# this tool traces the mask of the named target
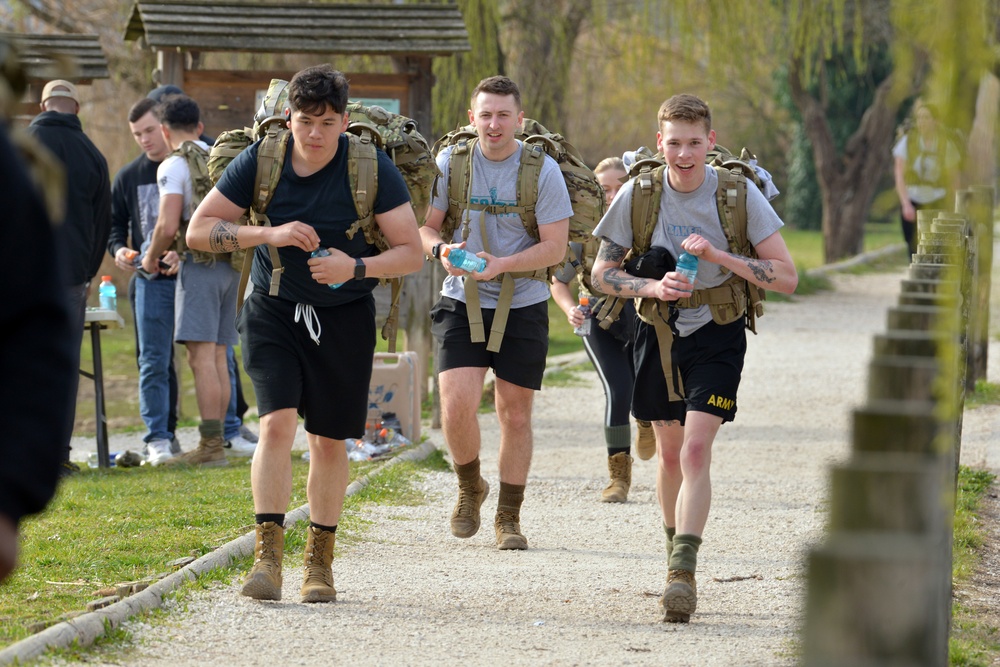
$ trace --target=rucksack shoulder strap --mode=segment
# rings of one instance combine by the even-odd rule
[[[250,209],[251,223],[255,225],[271,226],[270,220],[266,213],[267,209],[277,187],[286,157],[288,143],[291,136],[290,130],[274,123],[268,125],[258,147],[254,194]],[[272,269],[268,292],[270,296],[277,296],[283,267],[277,249],[269,243],[268,248]],[[249,266],[246,262],[244,271],[248,278]],[[247,278],[241,277],[241,283],[244,289]]]
[[[663,181],[666,168],[666,164],[656,160],[647,160],[638,171],[633,180],[631,217],[633,240],[633,257],[647,252],[651,247],[653,231],[658,220],[663,188]]]
[[[348,175],[353,196],[357,219],[347,231],[348,238],[352,239],[359,229],[364,229],[366,238],[369,242],[373,242],[374,206],[378,184],[377,145],[377,132],[373,131],[348,134]]]

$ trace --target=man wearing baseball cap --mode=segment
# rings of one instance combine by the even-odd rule
[[[31,121],[27,130],[57,157],[64,166],[66,175],[66,211],[63,223],[57,230],[57,240],[63,247],[66,264],[64,275],[69,295],[72,330],[74,334],[75,367],[79,368],[79,353],[84,330],[84,316],[91,280],[99,271],[110,229],[111,217],[110,179],[106,159],[83,131],[79,117],[80,99],[76,86],[67,80],[53,80],[44,85],[40,105],[42,112]],[[69,444],[67,440],[64,456],[64,474],[78,469],[69,459]],[[75,400],[68,415],[69,425],[66,432],[71,433],[75,415]],[[79,376],[75,373],[73,381],[77,385]],[[77,395],[75,385],[71,394]]]

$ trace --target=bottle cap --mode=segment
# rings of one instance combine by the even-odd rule
[[[590,299],[590,297],[586,295],[580,295],[579,298],[579,305],[583,305],[584,306],[589,305]]]
[[[440,256],[445,257],[449,256],[452,249],[450,246],[443,246],[440,251]]]
[[[103,275],[102,277],[101,275],[101,280],[105,282],[109,282],[112,280],[112,276],[108,275]]]

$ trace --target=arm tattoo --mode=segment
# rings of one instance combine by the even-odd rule
[[[224,221],[219,221],[211,230],[209,236],[209,246],[211,251],[218,253],[232,252],[242,249],[237,239],[237,232],[240,225]]]
[[[616,244],[606,237],[602,237],[597,259],[619,263],[624,257],[626,253],[626,249]]]
[[[648,283],[647,279],[633,276],[622,270],[618,265],[607,269],[601,274],[600,279],[605,288],[604,292],[611,295],[623,295],[623,290],[631,290],[626,296],[632,296]],[[601,244],[598,253],[598,259],[611,262],[620,265],[626,254],[627,250],[623,247],[618,245],[606,237],[602,237]]]
[[[740,258],[744,260],[756,279],[763,284],[769,284],[775,282],[776,279],[773,274],[773,263],[769,260],[765,260],[745,258]]]

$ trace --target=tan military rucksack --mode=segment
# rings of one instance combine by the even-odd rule
[[[418,221],[423,221],[430,198],[430,190],[439,171],[426,141],[417,130],[415,121],[375,106],[368,107],[351,101],[346,110],[349,115],[348,173],[358,218],[345,233],[349,239],[362,230],[367,242],[382,252],[390,246],[373,218],[378,184],[377,148],[384,149],[404,177]],[[291,133],[288,127],[287,80],[272,79],[260,109],[256,112],[254,127],[225,131],[218,137],[208,159],[208,171],[213,183],[218,182],[227,165],[255,141],[260,141],[253,203],[239,223],[270,226],[267,209],[279,182]],[[380,335],[388,342],[390,352],[394,352],[402,278],[380,279],[391,286],[391,307]],[[269,294],[277,294],[283,268],[276,248],[268,246],[272,267]],[[233,252],[233,261],[243,266],[238,296],[241,302],[248,282],[251,262]]]
[[[596,243],[592,233],[605,211],[606,205],[603,190],[594,173],[586,164],[577,149],[560,134],[551,132],[537,121],[525,117],[515,136],[522,143],[516,205],[482,204],[470,202],[473,150],[479,139],[472,125],[461,127],[445,135],[434,144],[434,154],[451,145],[449,177],[447,187],[449,206],[442,224],[441,237],[450,242],[456,229],[461,229],[462,240],[469,238],[469,211],[475,210],[496,214],[518,213],[529,236],[536,241],[540,239],[535,211],[538,195],[538,183],[545,154],[551,156],[558,165],[570,196],[573,214],[569,221],[568,241],[584,244],[584,258]],[[512,299],[515,278],[531,278],[549,283],[553,275],[568,262],[572,264],[585,285],[589,285],[589,274],[567,246],[563,259],[554,266],[534,271],[502,274],[493,279],[501,282],[501,292],[487,349],[498,352]],[[477,287],[474,281],[465,281],[465,292],[473,343],[486,341]],[[487,237],[483,234],[484,245]]]

